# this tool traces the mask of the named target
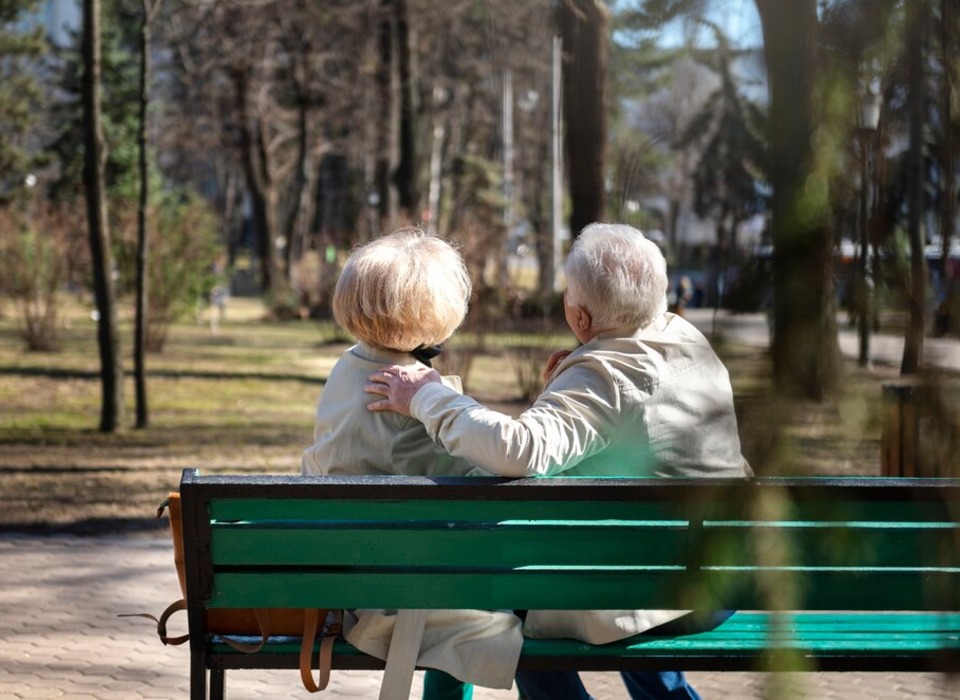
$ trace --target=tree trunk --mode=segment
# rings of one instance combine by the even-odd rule
[[[762,25],[770,95],[770,170],[773,189],[772,220],[774,286],[774,334],[772,346],[775,384],[784,393],[819,400],[836,388],[839,366],[833,272],[833,240],[828,224],[827,182],[815,172],[816,123],[813,100],[817,43],[817,0],[756,0]]]
[[[412,40],[407,17],[407,0],[394,0],[399,78],[399,161],[394,171],[392,179],[398,194],[398,204],[404,219],[411,222],[419,219],[420,188],[418,181],[418,159],[416,135],[417,131],[417,115],[415,103],[418,82],[411,47]]]
[[[232,271],[235,265],[243,227],[242,214],[240,204],[242,194],[238,176],[231,168],[222,179],[223,202],[222,211],[222,220],[223,224],[222,233],[225,243],[227,258],[226,270]]]
[[[538,277],[537,288],[541,299],[546,300],[554,290],[555,278],[554,239],[546,196],[550,191],[548,174],[551,162],[551,142],[549,138],[538,137],[538,142],[536,163],[534,167],[534,180],[527,198],[530,223],[534,231],[536,243],[536,254],[538,265]],[[542,134],[550,134],[550,110],[543,110]]]
[[[375,78],[379,111],[377,122],[376,159],[374,177],[380,230],[373,234],[379,236],[390,223],[392,216],[390,184],[389,180],[393,146],[393,91],[392,87],[393,65],[393,23],[392,0],[381,0],[379,8],[380,13],[377,30],[378,38],[378,58]]]
[[[247,159],[249,172],[256,172],[255,185],[251,187],[251,206],[258,233],[258,250],[261,268],[262,289],[268,297],[276,297],[280,290],[282,282],[275,245],[277,234],[277,194],[270,171],[268,149],[266,142],[267,136],[264,132],[265,126],[258,116],[255,123],[244,130],[248,135],[248,144]]]
[[[565,140],[566,170],[568,174],[572,209],[570,217],[571,236],[576,237],[585,225],[602,220],[604,208],[606,121],[606,91],[608,12],[600,0],[562,0],[559,4],[559,25],[564,49],[563,74],[563,116],[566,127]]]
[[[319,164],[316,157],[320,150],[310,149],[301,163],[302,172],[298,179],[300,179],[298,203],[290,237],[289,270],[293,269],[292,263],[299,262],[303,255],[304,251],[312,249],[315,245],[314,239],[314,223],[316,218]]]
[[[678,256],[678,259],[683,257],[680,253],[678,242],[679,237],[678,233],[678,229],[680,213],[680,201],[671,193],[668,199],[667,228],[668,228],[668,239],[670,243],[670,249],[674,254]]]
[[[275,194],[268,163],[261,123],[250,115],[248,90],[250,77],[248,68],[236,69],[233,75],[235,93],[234,97],[240,125],[239,132],[241,151],[251,203],[256,252],[260,260],[261,289],[268,297],[277,295],[280,277],[277,273],[273,239],[276,234]]]
[[[909,318],[901,366],[901,374],[916,374],[919,370],[922,353],[925,322],[926,269],[921,224],[924,182],[923,167],[924,88],[923,49],[922,45],[926,22],[925,2],[921,0],[912,0],[907,5],[907,49],[909,140],[906,175],[907,181],[908,230],[911,256],[911,282],[908,302]]]
[[[314,132],[312,114],[313,105],[304,57],[297,57],[292,79],[296,105],[297,121],[296,158],[292,181],[289,187],[290,198],[294,204],[290,208],[284,226],[288,243],[285,249],[285,266],[287,274],[287,284],[293,285],[293,272],[304,251],[310,249],[309,238],[315,216],[316,191],[319,149],[314,148]]]
[[[445,229],[449,235],[458,235],[466,217],[465,174],[466,170],[463,157],[467,147],[475,138],[474,131],[476,126],[470,117],[474,112],[475,104],[479,98],[474,85],[470,84],[458,88],[467,92],[457,101],[462,105],[451,117],[450,135],[447,148],[454,153],[451,171],[450,215]]]
[[[940,30],[941,34],[941,64],[944,68],[941,89],[943,115],[942,154],[941,170],[944,174],[943,183],[941,221],[941,277],[942,289],[951,295],[953,288],[952,267],[949,263],[949,254],[954,233],[954,221],[956,214],[956,202],[957,196],[955,166],[956,160],[954,150],[952,104],[954,84],[954,72],[951,61],[953,50],[952,42],[953,30],[953,5],[956,0],[941,0]]]
[[[149,417],[145,362],[148,302],[148,276],[147,269],[149,242],[147,223],[150,177],[147,125],[149,100],[151,24],[161,1],[143,0],[143,23],[141,29],[140,97],[138,135],[140,192],[138,207],[137,226],[136,295],[134,354],[134,364],[136,407],[136,428],[141,429],[148,427]]]
[[[113,265],[110,244],[105,186],[106,147],[103,132],[101,109],[101,73],[100,0],[84,0],[82,48],[83,66],[82,94],[84,118],[84,176],[89,234],[96,303],[98,312],[98,343],[101,368],[102,401],[100,432],[114,432],[121,428],[124,416],[123,375],[114,288],[112,275]]]

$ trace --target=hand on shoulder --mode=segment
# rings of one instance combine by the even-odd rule
[[[410,416],[410,405],[414,396],[421,387],[432,382],[441,383],[441,375],[435,370],[419,365],[405,366],[391,365],[371,374],[368,379],[369,383],[363,387],[366,393],[381,395],[382,399],[369,403],[367,409],[373,411],[391,411]]]

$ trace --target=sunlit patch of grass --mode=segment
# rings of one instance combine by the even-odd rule
[[[172,326],[165,352],[147,356],[149,428],[133,429],[135,402],[129,313],[121,317],[121,351],[126,372],[124,431],[105,435],[98,431],[101,403],[96,329],[85,303],[68,300],[62,353],[25,353],[11,313],[0,317],[0,485],[6,509],[0,509],[0,523],[57,521],[109,515],[126,518],[149,517],[164,491],[175,488],[181,469],[194,465],[207,473],[258,472],[296,474],[303,449],[312,441],[314,407],[332,367],[351,341],[329,321],[266,321],[262,305],[254,300],[231,300],[226,320],[215,330],[190,318]],[[879,474],[882,384],[899,380],[895,367],[861,370],[849,362],[840,393],[826,402],[783,402],[771,392],[771,363],[768,351],[717,338],[711,339],[729,371],[734,388],[743,450],[758,474]],[[530,382],[539,374],[534,357],[578,345],[564,327],[523,327],[507,332],[460,332],[448,343],[448,360],[459,352],[471,353],[467,391],[481,401],[515,416],[526,407],[510,357],[518,348],[530,348]],[[945,402],[960,411],[960,378],[949,376],[936,378]]]

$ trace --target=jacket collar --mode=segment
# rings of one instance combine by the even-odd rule
[[[407,352],[393,350],[375,347],[360,340],[349,352],[363,359],[374,362],[384,364],[409,365],[415,364],[416,360]]]

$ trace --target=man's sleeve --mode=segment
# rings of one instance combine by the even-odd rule
[[[515,419],[508,415],[488,409],[469,397],[457,394],[437,383],[429,384],[419,390],[411,403],[411,414],[423,423],[429,435],[448,452],[473,463],[493,474],[511,477],[558,475],[605,447],[613,430],[619,408],[619,396],[610,380],[571,367],[553,382],[549,391],[540,396],[534,405]]]

